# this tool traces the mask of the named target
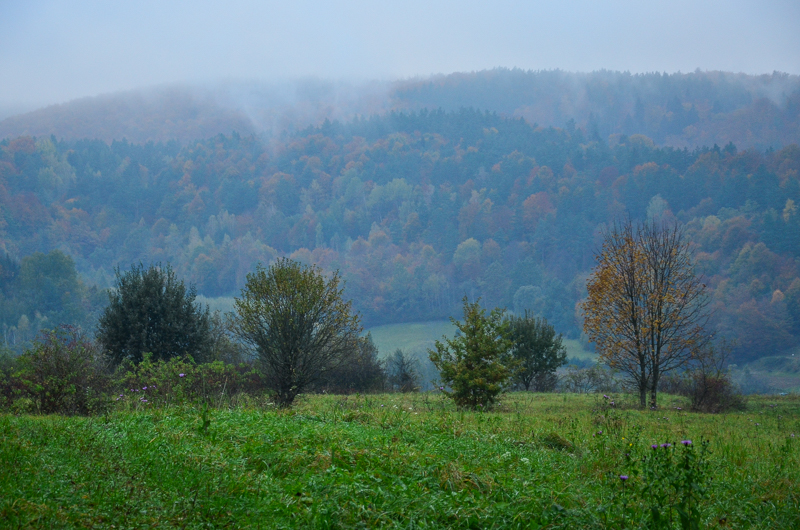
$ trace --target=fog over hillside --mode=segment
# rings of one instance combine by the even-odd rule
[[[186,142],[234,132],[244,135],[271,135],[319,123],[326,119],[347,119],[356,114],[381,112],[386,101],[387,87],[378,83],[360,86],[316,80],[269,84],[264,82],[229,82],[203,86],[183,84],[154,87],[84,98],[9,117],[0,122],[0,139],[25,135],[72,140],[86,138],[108,141],[125,139],[135,142],[176,140]]]
[[[548,127],[579,127],[593,137],[614,143],[619,135],[643,134],[663,145],[692,148],[732,142],[739,147],[775,148],[800,141],[800,77],[778,73],[756,76],[718,72],[632,74],[620,72],[571,73],[558,70],[533,72],[498,68],[479,72],[444,75],[390,82],[350,83],[310,79],[272,84],[258,81],[231,81],[209,85],[171,85],[79,99],[0,120],[0,137],[30,136],[74,140],[85,138],[139,142],[177,140],[183,143],[220,134],[260,135],[268,137],[320,124],[325,120],[347,121],[356,116],[369,116],[392,111],[474,108],[525,119],[528,123]]]

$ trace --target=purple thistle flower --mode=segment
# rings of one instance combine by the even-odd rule
[[[672,447],[672,444],[668,443],[663,443],[659,445],[661,446],[659,447],[663,448],[667,448]]]
[[[604,400],[605,399],[609,399],[609,396],[607,395],[603,395]]]
[[[601,431],[600,429],[598,432],[599,435],[602,435],[603,433],[602,429]]]
[[[680,442],[685,446],[689,446],[692,445],[692,441],[690,440],[684,440]]]
[[[658,446],[657,444],[653,444],[652,446],[651,444],[651,448],[655,450],[656,448],[657,450]]]
[[[629,479],[629,476],[627,475],[620,475],[619,477],[623,482]]]
[[[185,375],[184,373],[180,373],[179,376],[179,377],[183,378]]]
[[[142,390],[147,390],[148,387],[146,386],[142,388],[144,389]]]

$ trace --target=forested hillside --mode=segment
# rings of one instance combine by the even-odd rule
[[[0,142],[0,251],[9,254],[3,270],[13,270],[36,252],[63,251],[90,285],[109,286],[116,266],[126,269],[133,263],[168,262],[206,296],[236,295],[255,264],[283,255],[341,271],[351,296],[367,325],[446,318],[459,312],[461,296],[482,297],[486,305],[535,310],[571,338],[581,335],[578,308],[603,227],[620,217],[674,219],[686,224],[713,295],[714,324],[720,334],[739,341],[735,354],[741,361],[790,351],[799,345],[800,326],[800,148],[793,144],[778,150],[738,150],[733,144],[690,151],[659,147],[642,135],[620,136],[612,146],[580,128],[534,128],[525,121],[471,110],[423,111],[327,123],[269,142],[236,134],[190,143],[107,144],[99,140],[63,141],[22,137]],[[3,274],[2,305],[3,329],[15,331],[24,313],[29,323],[36,318],[16,275]],[[86,287],[79,287],[86,315],[95,307]],[[66,301],[75,289],[59,291]]]

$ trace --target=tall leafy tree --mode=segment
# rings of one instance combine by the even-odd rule
[[[458,406],[475,409],[493,404],[499,394],[507,388],[513,373],[509,353],[512,344],[508,337],[508,323],[503,317],[504,310],[494,309],[487,315],[485,310],[480,305],[480,300],[470,303],[465,295],[463,299],[464,322],[459,322],[451,317],[451,321],[457,327],[459,332],[456,337],[435,342],[435,349],[429,350],[430,359],[439,371],[441,380],[447,387],[443,391],[452,398]]]
[[[254,273],[248,274],[246,284],[241,293],[241,297],[235,299],[236,316],[233,329],[240,338],[256,352],[267,381],[276,395],[276,399],[280,406],[289,407],[297,395],[314,384],[322,381],[326,373],[340,364],[353,349],[358,347],[362,330],[359,315],[353,312],[350,301],[343,300],[343,288],[337,271],[327,278],[317,266],[306,266],[292,260],[281,258],[268,268],[259,265]]]
[[[563,344],[563,336],[556,333],[555,328],[548,323],[546,319],[534,317],[526,310],[523,316],[512,316],[509,320],[509,336],[512,342],[512,354],[517,363],[514,380],[528,391],[551,391],[555,385],[556,380],[555,373],[557,368],[566,363],[566,349]]]
[[[189,353],[195,360],[204,360],[209,354],[211,342],[209,310],[195,303],[196,292],[192,284],[187,288],[183,281],[178,279],[170,266],[152,265],[146,269],[140,263],[124,273],[116,268],[116,288],[109,292],[109,304],[100,317],[97,336],[107,355],[116,363],[127,359],[136,363],[142,361],[144,352],[151,352],[155,360],[164,360]]]
[[[601,360],[627,375],[639,391],[640,405],[644,408],[649,390],[651,407],[656,407],[658,382],[663,374],[687,364],[708,341],[706,330],[708,297],[705,286],[696,274],[692,250],[682,227],[651,221],[634,224],[627,220],[616,224],[605,234],[602,249],[597,257],[598,263],[587,282],[588,297],[583,304],[585,332],[597,347]]]

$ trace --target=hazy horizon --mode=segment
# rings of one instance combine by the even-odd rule
[[[644,4],[627,0],[604,5],[582,0],[551,6],[543,2],[501,1],[488,6],[450,1],[407,2],[402,5],[377,6],[362,0],[319,2],[173,2],[167,5],[149,0],[126,6],[89,1],[36,0],[22,4],[0,4],[0,70],[5,74],[0,89],[0,115],[27,111],[80,98],[137,89],[180,84],[211,86],[227,82],[251,81],[277,83],[309,78],[356,84],[504,67],[531,70],[662,72],[723,71],[752,74],[800,73],[800,5],[788,1],[758,2],[741,0],[722,4],[715,2],[661,1]]]

